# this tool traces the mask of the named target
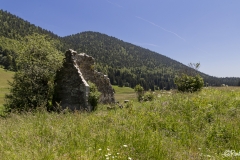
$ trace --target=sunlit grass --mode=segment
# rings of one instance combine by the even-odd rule
[[[9,93],[9,86],[8,81],[11,81],[13,76],[14,72],[3,70],[5,69],[0,68],[0,115],[1,113],[3,108],[4,98],[6,93]]]
[[[123,87],[113,86],[113,87],[115,91],[115,97],[116,101],[123,102],[125,100],[132,100],[136,98],[136,93],[135,95],[134,89],[133,89],[129,87]]]
[[[35,113],[17,114],[12,114],[8,117],[0,119],[0,159],[88,159],[92,160],[96,159],[155,159],[159,160],[174,159],[236,159],[240,157],[224,157],[223,154],[228,150],[234,150],[239,153],[240,147],[240,88],[232,88],[206,88],[202,91],[195,94],[160,91],[155,93],[156,97],[154,101],[140,103],[135,101],[126,109],[126,103],[123,109],[117,108],[109,111],[105,105],[100,105],[96,111],[91,113],[49,113],[45,111],[40,111]]]

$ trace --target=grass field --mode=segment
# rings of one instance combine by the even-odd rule
[[[91,113],[64,113],[60,114],[43,111],[18,115],[12,113],[9,117],[0,119],[0,159],[87,159],[91,160],[98,159],[152,159],[156,160],[179,159],[238,159],[240,148],[240,88],[229,88],[206,88],[202,91],[198,93],[190,94],[177,93],[161,91],[155,94],[155,100],[151,102],[133,102],[127,108],[108,110],[106,106],[100,105],[96,111]]]
[[[118,101],[122,103],[124,100],[129,100],[136,99],[136,92],[135,94],[134,89],[127,87],[123,87],[113,86],[113,87],[115,91],[115,97],[116,101]]]
[[[9,71],[5,71],[4,69],[0,68],[0,111],[1,113],[2,106],[4,102],[4,100],[5,94],[9,92],[9,88],[8,81],[11,81],[14,73]]]
[[[77,112],[71,113],[50,113],[43,110],[30,113],[18,114],[10,114],[9,116],[0,118],[0,159],[4,160],[13,159],[45,159],[69,160],[67,159],[92,160],[113,159],[124,160],[136,159],[143,160],[191,160],[205,160],[240,159],[240,87],[235,87],[205,88],[200,92],[191,94],[189,93],[179,93],[175,91],[159,91],[154,93],[155,99],[150,102],[137,102],[133,89],[124,87],[122,88],[114,86],[116,93],[116,99],[120,101],[127,99],[131,100],[128,104],[124,104],[123,110],[117,107],[109,110],[107,105],[99,105],[96,111],[89,113],[81,113]],[[5,79],[10,78],[12,73],[6,73],[1,70],[1,73],[10,74],[8,78],[4,74]]]

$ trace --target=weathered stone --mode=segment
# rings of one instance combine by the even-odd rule
[[[57,73],[55,83],[55,91],[53,99],[53,102],[59,104],[63,109],[68,108],[72,110],[86,110],[91,111],[94,109],[88,103],[89,86],[87,82],[90,81],[96,85],[98,89],[101,94],[99,102],[106,103],[111,103],[115,102],[114,93],[112,86],[111,86],[109,78],[105,75],[101,73],[94,70],[94,58],[85,54],[85,53],[80,54],[70,49],[65,54],[65,60],[61,69]]]

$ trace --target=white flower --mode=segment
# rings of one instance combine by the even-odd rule
[[[103,149],[100,149],[102,148],[98,149],[100,151]]]
[[[132,158],[130,157],[128,157],[128,160],[132,160]]]
[[[127,145],[123,145],[123,147],[129,147]]]

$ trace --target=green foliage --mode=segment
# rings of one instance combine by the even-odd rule
[[[143,94],[145,95],[142,96],[142,100],[145,101],[153,101],[155,97],[153,93],[149,91]]]
[[[142,86],[138,84],[138,85],[135,86],[134,91],[136,92],[138,101],[150,101],[154,100],[154,94],[151,92],[150,91],[146,92],[145,92],[143,87]]]
[[[131,100],[127,102],[126,103],[125,107],[128,108],[130,108],[131,109],[134,105],[133,101]]]
[[[53,38],[58,38],[60,37],[56,35],[51,32],[36,26],[6,11],[0,10],[0,36],[3,36],[12,39],[21,39],[21,38],[34,33],[43,34],[48,35]]]
[[[199,75],[193,76],[189,76],[185,74],[180,75],[182,76],[177,76],[175,79],[175,83],[179,91],[186,92],[193,92],[201,90],[204,84],[203,78]]]
[[[93,83],[89,81],[88,83],[90,88],[90,91],[88,96],[88,100],[89,104],[93,107],[93,110],[95,110],[98,104],[98,100],[99,100],[101,94],[98,90],[96,85]]]
[[[139,84],[134,87],[135,92],[139,93],[143,93],[144,92],[144,88]]]
[[[142,101],[143,99],[144,92],[144,88],[139,84],[135,86],[134,89],[137,95],[137,97],[138,101]]]
[[[6,103],[5,105],[8,110],[26,111],[34,109],[38,107],[44,107],[48,106],[50,100],[51,100],[53,92],[53,82],[56,71],[61,66],[61,62],[63,58],[62,54],[55,48],[56,44],[45,36],[43,36],[36,34],[26,37],[22,42],[22,48],[19,48],[18,58],[16,59],[18,72],[17,71],[13,78],[13,82],[8,83],[11,85],[10,94],[6,95]]]

